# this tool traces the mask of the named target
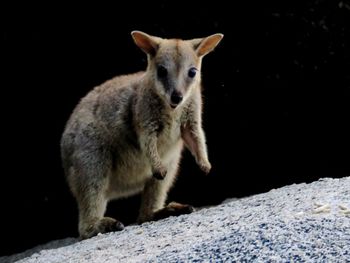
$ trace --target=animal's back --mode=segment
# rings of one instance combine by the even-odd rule
[[[123,106],[122,102],[125,102],[127,96],[133,95],[137,87],[137,83],[144,73],[145,72],[139,72],[134,74],[119,76],[113,78],[96,87],[92,90],[84,97],[81,100],[74,110],[67,124],[66,131],[72,121],[85,121],[85,118],[93,117],[93,118],[97,117],[96,115],[98,108],[107,104],[113,104],[113,106]],[[118,100],[122,99],[122,101]]]
[[[125,149],[134,149],[138,148],[136,135],[133,123],[133,105],[138,87],[137,82],[142,77],[143,71],[132,75],[118,76],[96,87],[85,96],[76,107],[70,117],[62,137],[61,144],[61,152],[63,161],[63,165],[68,177],[71,173],[69,171],[73,161],[83,152],[90,152],[103,150],[108,151],[116,159],[118,154],[124,152],[126,155]],[[111,162],[111,166],[116,165]]]

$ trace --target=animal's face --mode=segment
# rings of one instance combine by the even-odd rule
[[[164,40],[159,46],[159,48],[156,54],[149,62],[149,69],[154,78],[155,87],[159,95],[163,96],[172,108],[176,108],[181,102],[186,100],[193,86],[200,81],[200,59],[188,42],[179,40]]]
[[[137,45],[148,54],[148,67],[147,72],[152,78],[156,91],[166,102],[170,107],[174,109],[188,98],[191,93],[192,88],[196,86],[200,81],[201,60],[203,56],[211,51],[218,44],[222,37],[220,33],[207,38],[190,40],[168,39],[162,39],[157,37],[153,37],[135,30],[132,34]]]

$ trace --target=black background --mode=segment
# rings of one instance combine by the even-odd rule
[[[216,204],[228,197],[238,197],[264,192],[287,184],[313,181],[321,177],[341,177],[350,175],[349,160],[349,101],[350,97],[349,32],[350,1],[305,0],[300,3],[293,1],[242,1],[212,2],[146,1],[142,4],[132,1],[125,2],[117,1],[115,5],[105,6],[85,3],[77,7],[52,5],[14,5],[1,8],[2,25],[1,40],[2,44],[1,117],[2,142],[1,209],[1,254],[11,254],[50,240],[77,235],[77,210],[64,178],[60,160],[59,141],[66,121],[79,99],[95,86],[116,75],[130,73],[144,69],[146,65],[146,57],[134,44],[130,35],[131,30],[140,30],[162,37],[192,38],[205,36],[215,33],[223,33],[225,37],[216,50],[204,58],[202,73],[205,100],[204,123],[213,170],[209,176],[204,176],[197,167],[192,157],[185,151],[178,180],[168,199],[200,206]],[[135,220],[139,203],[139,196],[111,204],[107,213],[128,224]]]

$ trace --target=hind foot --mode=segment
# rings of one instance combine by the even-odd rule
[[[104,218],[94,221],[96,222],[91,222],[88,224],[84,224],[88,226],[86,227],[80,231],[80,235],[81,239],[86,239],[95,236],[100,233],[106,233],[111,232],[120,231],[124,229],[124,225],[121,222],[109,217],[104,217]]]
[[[194,207],[190,205],[177,203],[175,202],[171,202],[165,207],[155,212],[153,216],[153,220],[158,220],[166,218],[172,216],[178,216],[184,214],[189,214],[195,211]]]

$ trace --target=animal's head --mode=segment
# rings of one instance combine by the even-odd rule
[[[157,93],[173,108],[175,108],[188,98],[192,88],[199,84],[200,80],[201,62],[202,58],[216,47],[223,37],[223,34],[215,34],[208,37],[189,40],[171,39],[164,39],[157,37],[138,31],[133,31],[131,34],[137,46],[145,52],[148,56],[148,67],[147,72],[153,81]]]

